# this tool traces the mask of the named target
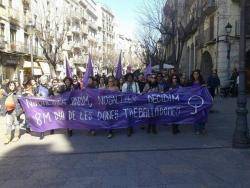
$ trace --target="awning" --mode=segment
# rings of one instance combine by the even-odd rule
[[[86,69],[83,67],[76,67],[82,72],[86,72]]]
[[[44,74],[45,75],[50,75],[50,68],[48,63],[46,62],[39,62],[39,63]]]
[[[163,68],[166,69],[170,69],[174,68],[174,66],[169,64],[163,64]]]
[[[34,73],[35,76],[39,76],[42,75],[42,70],[39,68],[35,68],[33,69]]]
[[[171,69],[175,67],[172,65],[167,64],[163,64],[163,69]],[[158,71],[159,71],[160,67],[160,65],[156,65],[152,67],[153,70]]]
[[[31,67],[32,63],[29,61],[24,61],[23,68],[31,68],[32,66]],[[36,68],[34,67],[39,68],[40,67],[37,62],[33,62],[33,67]]]

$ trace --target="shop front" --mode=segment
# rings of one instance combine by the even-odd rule
[[[20,57],[18,56],[6,54],[1,54],[0,63],[1,66],[0,71],[0,82],[6,82],[12,80],[17,80],[21,79],[19,77],[18,65],[20,62]]]
[[[43,75],[41,68],[37,62],[33,62],[33,76],[32,73],[32,62],[28,61],[24,61],[23,66],[23,73],[24,79],[27,79],[33,77],[38,78],[42,75]]]

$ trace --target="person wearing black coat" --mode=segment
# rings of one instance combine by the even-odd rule
[[[220,80],[215,70],[214,70],[212,74],[212,75],[209,76],[207,82],[207,86],[210,93],[213,98],[215,97],[215,93],[216,87],[217,89],[220,85]]]

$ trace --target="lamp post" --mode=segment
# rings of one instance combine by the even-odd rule
[[[246,0],[241,0],[241,11],[240,32],[240,47],[239,54],[240,58],[239,65],[239,82],[238,89],[237,108],[236,112],[237,116],[236,125],[234,132],[233,138],[233,142],[232,144],[234,148],[249,148],[250,144],[249,131],[247,123],[247,115],[248,111],[246,107],[247,103],[246,92],[246,85],[245,64],[246,40],[246,23]]]
[[[34,27],[35,27],[32,21],[30,20],[28,25],[27,28],[28,33],[30,38],[30,46],[31,62],[31,74],[33,78],[34,75],[34,68],[33,53],[33,35]]]
[[[232,25],[228,22],[226,26],[225,25],[226,37],[226,41],[228,45],[227,46],[227,58],[228,62],[227,63],[228,75],[228,79],[230,79],[231,68],[230,65],[230,59],[231,47],[230,38],[230,34],[232,30]]]

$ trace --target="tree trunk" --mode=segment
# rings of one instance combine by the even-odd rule
[[[49,62],[49,64],[51,75],[52,78],[57,77],[57,79],[59,75],[57,74],[56,70],[56,66],[53,66],[53,64]]]

